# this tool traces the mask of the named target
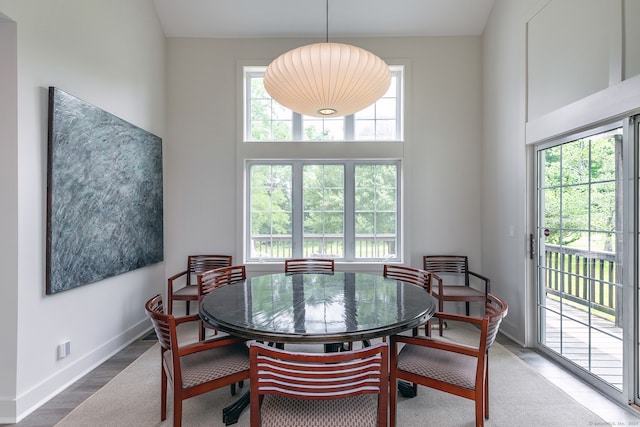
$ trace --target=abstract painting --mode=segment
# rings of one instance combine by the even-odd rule
[[[68,290],[162,261],[163,257],[163,194],[162,139],[103,110],[51,86],[49,92],[47,194],[46,294],[52,294]]]

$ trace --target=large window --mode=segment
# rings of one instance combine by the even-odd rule
[[[377,261],[400,260],[399,247],[400,212],[399,193],[399,161],[377,161],[337,160],[328,161],[288,160],[279,162],[269,161],[253,161],[248,163],[247,220],[247,260],[252,261],[266,261],[297,257],[328,257],[346,261]]]
[[[244,67],[245,95],[245,141],[261,142],[268,141],[402,141],[402,108],[403,66],[391,66],[392,78],[390,87],[386,94],[369,107],[350,116],[331,118],[319,118],[297,114],[279,104],[268,95],[263,84],[263,78],[266,67]]]

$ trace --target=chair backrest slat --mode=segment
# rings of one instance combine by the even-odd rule
[[[486,340],[486,350],[488,350],[494,343],[498,333],[502,321],[508,312],[508,307],[505,301],[493,294],[489,294],[487,300],[485,314],[485,316],[488,320]]]
[[[428,255],[423,257],[424,269],[430,272],[453,273],[464,274],[468,269],[468,256],[446,255]]]
[[[206,271],[197,275],[198,289],[199,298],[210,293],[213,289],[236,282],[246,280],[246,269],[244,265],[239,265],[237,266],[227,266]]]
[[[301,394],[308,398],[330,398],[351,396],[366,393],[379,393],[381,386],[380,378],[382,358],[379,353],[356,361],[338,362],[330,364],[322,363],[303,363],[278,359],[260,354],[257,359],[257,369],[261,371],[259,375],[258,392],[267,392],[299,398]]]
[[[383,272],[384,277],[398,280],[410,283],[421,287],[431,294],[431,273],[417,268],[385,264]]]
[[[302,258],[298,259],[289,259],[285,260],[285,273],[308,272],[333,272],[335,269],[335,263],[333,259],[307,258]]]
[[[233,257],[230,255],[190,255],[188,258],[188,269],[189,273],[187,276],[187,283],[190,284],[192,275],[196,276],[199,274],[215,269],[232,265],[232,261]]]
[[[145,309],[152,322],[153,327],[160,345],[164,349],[168,350],[171,346],[171,328],[169,324],[170,315],[164,313],[163,303],[161,295],[157,295],[146,303]]]
[[[235,266],[231,266],[219,268],[214,271],[214,275],[213,279],[216,287],[218,287],[246,280],[246,269],[244,265],[237,265]]]
[[[468,257],[460,255],[427,255],[423,257],[423,269],[431,273],[436,273],[448,275],[462,275],[465,284],[469,285],[468,261]]]
[[[276,349],[256,342],[250,346],[252,413],[252,425],[259,425],[259,396],[270,394],[298,399],[315,400],[324,400],[351,397],[364,394],[378,394],[378,415],[380,425],[386,425],[387,417],[388,387],[388,348],[386,342],[361,349],[337,353],[302,353]]]

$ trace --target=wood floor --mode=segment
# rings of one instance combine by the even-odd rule
[[[155,343],[154,336],[150,335],[133,343],[118,353],[18,423],[14,424],[4,424],[1,426],[35,427],[52,427],[67,414],[105,384]],[[498,342],[507,348],[559,387],[596,413],[611,425],[637,425],[640,421],[640,414],[626,407],[616,403],[603,396],[589,386],[544,357],[532,349],[523,348],[505,336],[499,335]]]
[[[154,334],[134,342],[86,375],[32,413],[16,424],[0,424],[2,426],[37,427],[52,427],[77,406],[103,386],[157,342]]]

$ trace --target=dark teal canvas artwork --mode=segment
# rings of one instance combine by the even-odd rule
[[[47,215],[46,294],[53,294],[71,289],[163,261],[163,194],[162,139],[103,110],[51,86],[49,92]]]

